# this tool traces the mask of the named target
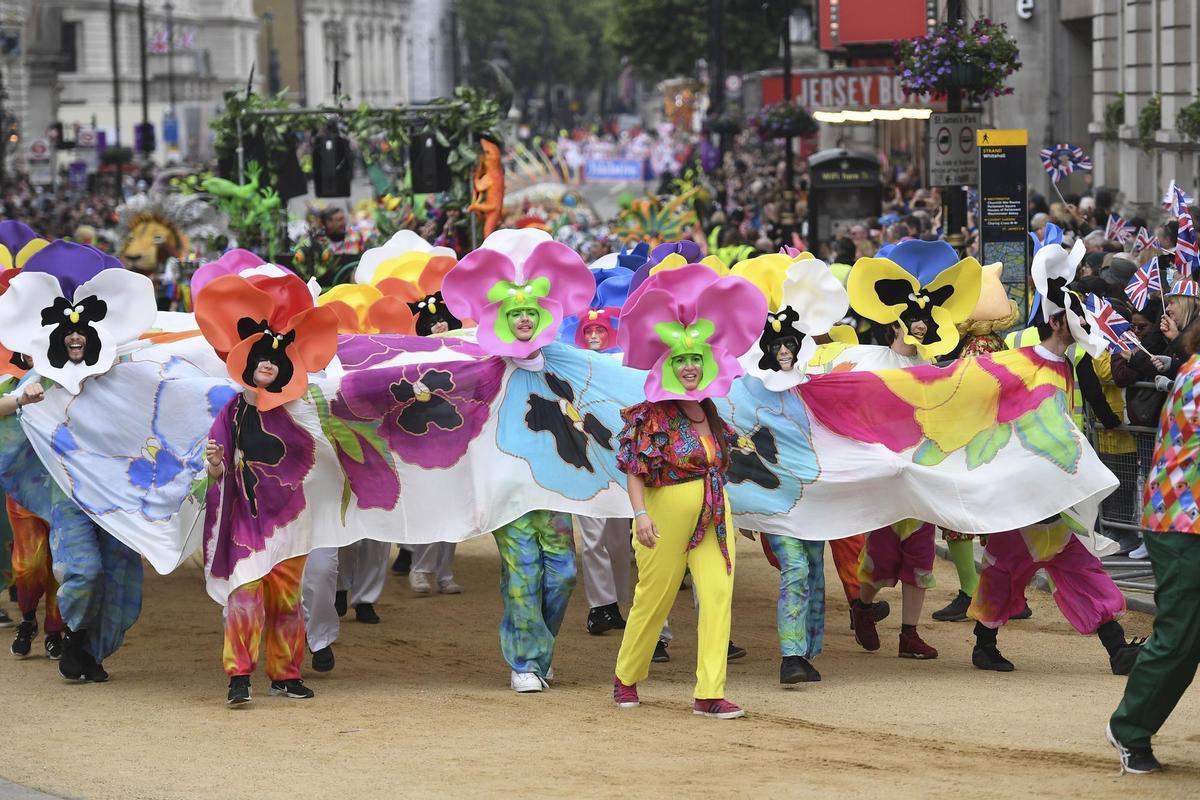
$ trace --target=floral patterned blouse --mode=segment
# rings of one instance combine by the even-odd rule
[[[696,525],[688,544],[689,551],[701,542],[710,524],[715,530],[719,547],[725,559],[728,571],[733,571],[728,552],[724,489],[727,464],[710,458],[703,441],[679,405],[673,401],[662,402],[645,402],[622,410],[621,414],[625,424],[619,436],[618,465],[624,472],[641,478],[647,487],[660,487],[680,484],[696,480],[705,480],[704,497]],[[726,450],[737,445],[737,433],[722,420],[720,435],[725,436]]]

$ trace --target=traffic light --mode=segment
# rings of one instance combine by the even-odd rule
[[[156,147],[155,129],[153,123],[141,123],[135,126],[135,150],[140,153],[147,154],[154,152]]]

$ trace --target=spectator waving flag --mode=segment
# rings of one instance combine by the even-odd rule
[[[1053,183],[1057,184],[1064,178],[1077,170],[1086,171],[1091,171],[1093,167],[1092,161],[1086,156],[1081,148],[1064,143],[1060,143],[1040,150],[1039,154],[1044,168],[1050,177]]]
[[[1175,267],[1182,277],[1194,277],[1197,269],[1200,265],[1200,256],[1197,251],[1197,238],[1190,211],[1185,208],[1184,212],[1180,214],[1175,253]]]
[[[1189,211],[1189,207],[1195,203],[1195,199],[1186,194],[1177,184],[1175,180],[1172,180],[1168,189],[1162,200],[1162,204],[1172,217],[1179,218]]]
[[[1118,313],[1109,300],[1090,293],[1085,299],[1085,306],[1091,314],[1096,328],[1105,339],[1111,353],[1128,352],[1140,347],[1140,343],[1132,329],[1131,323]]]
[[[1131,223],[1126,222],[1123,218],[1116,214],[1110,214],[1105,233],[1105,238],[1109,240],[1124,244],[1128,242],[1134,237],[1135,229]]]
[[[1155,258],[1138,268],[1125,288],[1125,292],[1136,309],[1140,311],[1144,309],[1150,295],[1156,292],[1161,293],[1162,289],[1161,277],[1157,259]]]
[[[1162,249],[1161,244],[1156,236],[1151,236],[1148,232],[1145,227],[1140,227],[1135,240],[1134,249],[1134,253],[1139,252],[1147,248],[1152,248],[1158,250]]]

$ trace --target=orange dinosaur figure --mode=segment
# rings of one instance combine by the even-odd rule
[[[467,211],[479,215],[483,224],[483,236],[486,237],[496,230],[502,217],[504,192],[504,171],[501,159],[501,153],[497,144],[486,139],[481,139],[483,152],[475,172],[474,181],[474,197]]]

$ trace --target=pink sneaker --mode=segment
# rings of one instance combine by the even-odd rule
[[[614,676],[613,691],[613,699],[617,706],[621,708],[632,708],[637,707],[641,704],[637,693],[636,685],[626,685],[621,682],[620,679]]]
[[[735,704],[722,698],[723,699],[697,699],[694,703],[694,714],[719,719],[733,719],[746,716],[744,710]]]

